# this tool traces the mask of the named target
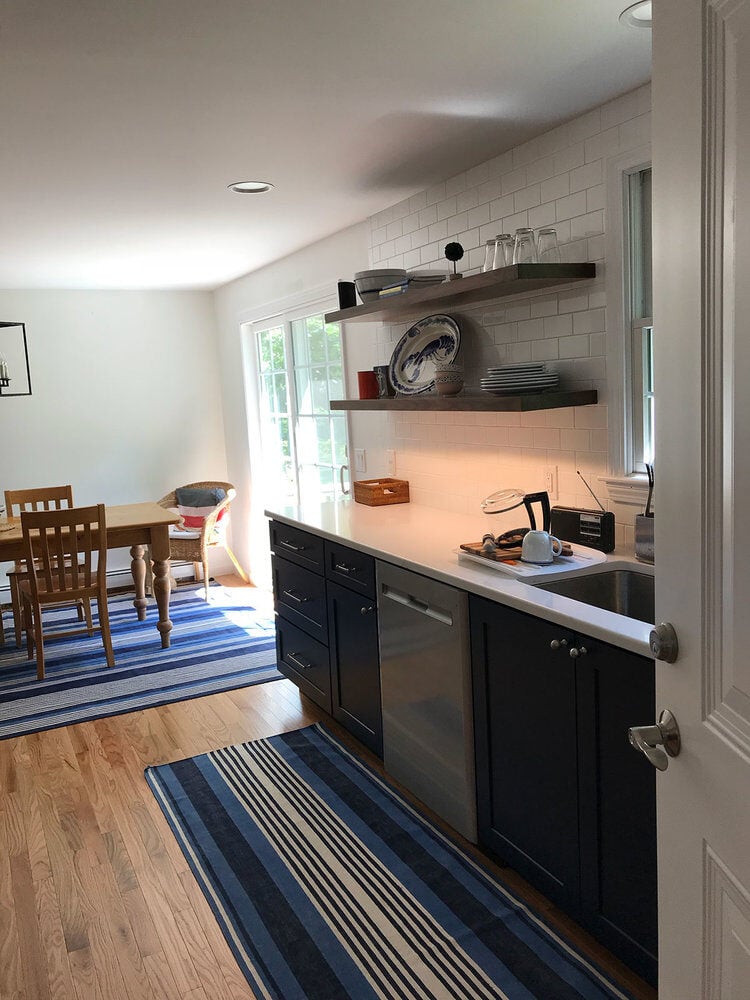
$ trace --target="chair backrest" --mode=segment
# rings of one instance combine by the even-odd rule
[[[72,485],[28,489],[5,490],[5,498],[6,514],[8,518],[18,516],[25,511],[47,510],[67,508],[73,507]]]
[[[99,504],[86,507],[51,510],[23,511],[21,517],[26,562],[32,594],[37,598],[45,594],[74,595],[94,591],[105,575],[107,550],[105,505]]]

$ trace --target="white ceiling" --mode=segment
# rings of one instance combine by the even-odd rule
[[[5,0],[0,9],[0,234],[0,288],[213,288],[336,231],[649,80],[651,30],[626,28],[617,21],[625,0],[235,0]],[[240,178],[270,180],[277,186],[269,195],[237,195],[226,186]]]

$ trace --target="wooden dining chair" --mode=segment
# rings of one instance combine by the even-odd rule
[[[57,486],[27,489],[5,490],[6,518],[16,518],[26,511],[47,510],[69,508],[73,506],[72,485]],[[20,583],[26,572],[24,560],[18,560],[7,573],[10,592],[16,645],[20,647],[22,641],[23,623],[20,590]],[[83,605],[78,602],[78,619],[83,620]]]
[[[20,589],[29,660],[36,655],[38,679],[44,679],[44,639],[42,610],[81,602],[85,612],[85,626],[47,634],[46,638],[101,631],[108,667],[115,665],[109,621],[106,585],[106,565],[107,547],[105,505],[99,504],[86,507],[22,512],[21,519],[26,563],[28,570],[20,582]],[[99,624],[94,626],[91,608],[92,599],[97,601]]]

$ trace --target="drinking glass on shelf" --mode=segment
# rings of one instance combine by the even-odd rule
[[[495,238],[486,240],[485,249],[485,256],[482,271],[485,272],[491,271],[493,267],[495,248]]]
[[[541,263],[561,263],[561,255],[557,240],[556,230],[553,228],[540,228],[537,233],[537,247],[538,261]]]
[[[513,258],[514,238],[509,234],[501,234],[496,237],[494,251],[494,257],[493,268],[498,268],[507,266],[513,263]]]
[[[533,230],[529,228],[519,228],[515,232],[513,255],[513,264],[528,263],[537,263],[537,253],[536,242]]]

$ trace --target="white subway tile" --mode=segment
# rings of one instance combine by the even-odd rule
[[[427,206],[432,205],[444,200],[446,198],[445,183],[441,182],[427,189],[426,194],[426,202]]]
[[[455,196],[446,199],[437,205],[437,217],[438,221],[443,220],[455,215],[457,212],[457,200]]]
[[[458,195],[456,199],[457,211],[466,211],[468,215],[468,210],[476,207],[479,202],[478,193],[476,188],[470,188]]]
[[[527,184],[533,184],[548,180],[554,176],[554,157],[549,155],[528,164],[526,169],[527,175]]]
[[[551,201],[528,210],[528,217],[529,227],[535,229],[542,227],[553,226],[556,222],[555,203]]]
[[[466,171],[466,177],[467,187],[475,187],[485,182],[489,179],[489,168],[486,161]]]
[[[586,334],[581,336],[572,336],[564,338],[559,341],[559,358],[577,358],[589,356],[589,338]]]
[[[542,202],[550,202],[566,196],[570,193],[570,175],[567,170],[542,182],[540,186],[540,191]]]
[[[560,440],[561,430],[547,427],[534,429],[533,434],[533,443],[535,448],[544,449],[551,448],[556,449],[560,449]]]
[[[451,178],[445,182],[445,190],[446,198],[457,194],[465,190],[466,186],[466,172],[461,172],[461,173]]]
[[[587,211],[591,212],[596,210],[605,208],[605,189],[603,184],[587,188],[586,194],[587,196]]]
[[[526,170],[522,168],[516,169],[502,177],[502,190],[503,194],[513,193],[518,190],[523,189],[526,185]]]
[[[419,222],[419,213],[417,212],[412,213],[403,220],[403,231],[404,235],[417,231],[420,227]]]
[[[562,198],[555,201],[557,220],[570,219],[585,214],[586,210],[586,191],[581,191]]]
[[[502,186],[499,178],[493,178],[473,189],[477,194],[478,203],[491,202],[502,195]]]
[[[594,160],[570,171],[570,191],[572,193],[598,185],[602,183],[602,160]]]
[[[519,212],[540,206],[541,200],[539,185],[532,185],[514,193],[514,211]]]
[[[409,204],[410,212],[413,213],[421,211],[427,204],[426,192],[422,191],[414,195],[409,198]]]
[[[508,443],[510,447],[519,448],[528,448],[533,447],[534,441],[534,428],[528,427],[512,427],[508,429]]]
[[[603,211],[598,211],[587,213],[571,219],[571,239],[575,241],[583,238],[602,234],[604,227],[604,215]]]
[[[384,243],[387,238],[387,227],[380,227],[372,231],[371,238],[371,245],[374,246]]]
[[[564,173],[582,165],[585,161],[585,149],[583,143],[578,142],[575,144],[562,149],[555,154],[554,159],[554,169],[556,175]]]
[[[515,344],[510,346],[509,353],[509,359],[510,363],[524,363],[532,360],[531,355],[531,344],[528,343],[524,344]]]
[[[419,212],[419,222],[421,228],[431,225],[438,221],[437,212],[437,203],[429,204]]]
[[[411,251],[411,238],[408,234],[397,238],[394,242],[394,248],[396,253],[401,254]]]
[[[588,113],[578,117],[569,123],[570,127],[570,142],[579,142],[600,132],[602,128],[600,111],[599,107],[593,109]]]
[[[585,149],[585,162],[590,162],[597,159],[606,158],[615,154],[620,151],[619,127],[613,127],[594,136],[586,140],[584,145]]]
[[[579,452],[580,451],[590,451],[590,431],[586,429],[577,429],[563,428],[560,433],[560,446],[563,450]]]
[[[551,360],[555,360],[559,357],[558,348],[558,340],[554,339],[545,339],[532,342],[531,346],[532,352],[532,360],[536,361]]]
[[[487,162],[489,178],[496,178],[511,171],[513,167],[512,154],[510,150],[491,159]]]
[[[638,91],[631,91],[601,106],[600,110],[601,116],[601,130],[606,130],[637,116],[641,112],[639,108]]]
[[[544,316],[544,325],[545,337],[567,337],[571,335],[573,331],[573,317],[569,314],[562,314],[558,315]]]
[[[505,323],[493,328],[493,338],[495,344],[508,344],[517,342],[519,338],[517,323]]]
[[[526,228],[528,225],[528,213],[524,211],[505,217],[502,221],[504,231],[510,233],[511,235],[515,233],[516,229],[521,228]]]
[[[606,329],[605,322],[605,309],[590,309],[584,312],[575,314],[573,318],[573,332],[576,334],[587,334],[601,332]]]
[[[589,309],[589,297],[587,291],[578,288],[558,292],[558,306],[560,312],[574,312]]]
[[[448,233],[447,220],[441,220],[429,226],[429,238],[430,242],[435,241],[446,240]]]
[[[606,356],[606,333],[601,332],[599,333],[591,334],[589,337],[589,354],[592,356]]]
[[[450,237],[456,236],[460,233],[468,229],[468,212],[460,212],[455,216],[447,220],[448,233]]]
[[[595,262],[603,261],[606,250],[605,238],[603,234],[595,236],[589,236],[586,241],[586,246],[587,260]],[[599,269],[599,273],[603,273],[603,267]]]
[[[543,318],[538,318],[528,319],[518,323],[518,341],[529,341],[542,339],[545,335]],[[529,308],[531,310],[531,303]]]
[[[411,243],[412,249],[417,249],[426,245],[429,241],[429,227],[428,226],[421,228],[411,234]]]
[[[418,268],[421,262],[420,259],[420,254],[418,250],[412,250],[404,254],[404,269]]]
[[[651,114],[647,113],[622,124],[619,127],[619,138],[620,148],[625,149],[633,148],[651,142]]]
[[[490,203],[490,217],[494,220],[501,220],[508,215],[512,214],[514,205],[514,197],[512,193],[501,198],[494,200]]]
[[[468,213],[468,222],[469,228],[478,227],[490,221],[489,204],[483,204],[469,210]]]
[[[537,317],[545,317],[555,315],[558,310],[558,299],[556,294],[553,293],[536,297],[531,300],[530,307],[530,313],[532,318]]]

